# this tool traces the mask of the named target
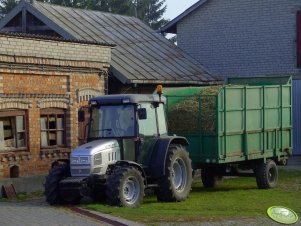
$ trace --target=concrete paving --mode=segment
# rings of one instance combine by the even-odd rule
[[[0,202],[0,226],[84,226],[82,225],[89,226],[110,225],[105,223],[73,212],[66,208],[60,207],[54,207],[50,206],[45,202],[44,198],[39,198],[24,202]]]
[[[65,207],[55,206],[51,206],[47,204],[44,197],[39,197],[27,201],[17,202],[0,202],[0,226],[100,226],[98,225],[107,226],[143,226],[143,225],[132,221],[94,211],[83,209],[75,206]]]

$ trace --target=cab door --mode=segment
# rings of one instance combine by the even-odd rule
[[[166,121],[163,106],[163,104],[156,105],[156,106],[151,103],[142,103],[144,104],[139,104],[138,108],[146,108],[146,119],[138,119],[139,138],[140,138],[139,146],[139,150],[137,158],[138,162],[146,166],[149,162],[151,157],[152,152],[157,141],[159,137],[163,135],[167,135]]]

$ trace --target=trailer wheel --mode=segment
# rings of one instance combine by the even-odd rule
[[[190,193],[192,180],[192,174],[191,161],[188,155],[188,153],[182,145],[176,145],[170,145],[167,155],[165,166],[165,175],[161,178],[159,180],[158,184],[159,186],[156,192],[158,201],[172,202],[173,201],[182,201],[186,199]]]
[[[201,179],[204,187],[207,188],[214,188],[216,186],[218,178],[215,174],[215,170],[212,168],[207,167],[209,168],[202,168],[201,173]]]
[[[70,169],[68,165],[66,164],[59,164],[61,165],[57,165],[51,169],[49,173],[46,177],[45,186],[44,184],[45,189],[44,193],[46,197],[46,201],[51,205],[60,204],[62,201],[61,196],[60,198],[59,183],[61,179],[70,175]]]
[[[106,191],[107,201],[109,204],[134,208],[139,207],[143,200],[144,194],[145,185],[144,184],[144,180],[139,170],[131,166],[122,166],[120,167],[116,167],[112,174],[108,177],[106,184]]]
[[[273,188],[277,185],[278,179],[278,169],[276,163],[272,160],[267,160],[267,161],[265,164],[263,161],[258,164],[255,170],[256,178],[257,185],[259,189],[266,189]]]

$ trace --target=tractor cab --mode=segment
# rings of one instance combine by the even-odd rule
[[[112,95],[96,97],[90,100],[90,113],[91,113],[87,136],[87,141],[88,143],[95,140],[114,139],[118,141],[122,150],[120,154],[122,159],[147,164],[146,154],[148,150],[156,141],[158,137],[167,136],[167,128],[164,109],[165,98],[157,95],[149,95],[131,94],[129,95]]]

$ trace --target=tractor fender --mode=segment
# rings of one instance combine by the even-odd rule
[[[70,160],[68,159],[59,159],[51,163],[51,169],[52,169],[58,166],[58,165],[65,164],[69,166],[70,164]]]
[[[109,165],[108,170],[114,170],[112,169],[118,166],[132,166],[139,170],[141,173],[144,179],[144,184],[147,185],[146,176],[145,172],[142,166],[136,162],[133,161],[122,160],[118,161],[114,164],[113,165]]]
[[[163,137],[158,139],[154,147],[154,149],[152,153],[151,160],[149,167],[149,173],[152,177],[157,178],[161,177],[161,176],[165,175],[165,162],[167,154],[169,147],[170,144],[180,144],[184,146],[188,146],[189,144],[186,138],[184,137],[173,136],[169,136],[167,137]]]

